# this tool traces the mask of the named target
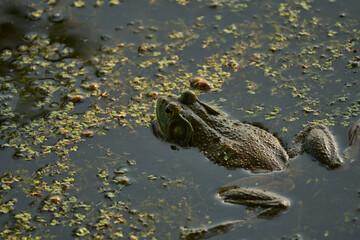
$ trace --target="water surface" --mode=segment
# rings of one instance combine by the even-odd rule
[[[218,1],[211,8],[208,1],[126,1],[4,1],[0,2],[1,58],[0,72],[1,132],[1,235],[4,239],[17,237],[67,239],[76,238],[180,239],[180,229],[206,227],[226,221],[247,218],[258,211],[222,203],[217,194],[218,189],[228,183],[251,175],[243,170],[229,170],[214,164],[195,148],[174,147],[156,138],[149,127],[154,115],[155,95],[179,94],[190,87],[190,79],[199,75],[215,86],[208,91],[195,90],[201,100],[215,104],[235,119],[261,125],[280,138],[286,148],[296,134],[307,124],[320,122],[328,125],[335,136],[342,152],[348,145],[347,130],[359,117],[360,93],[358,76],[359,20],[355,0],[337,1]],[[345,162],[343,168],[328,170],[305,154],[291,161],[289,168],[298,176],[291,178],[291,185],[274,186],[272,190],[290,199],[291,203],[289,210],[270,219],[254,221],[213,237],[212,239],[289,239],[300,236],[304,239],[357,239],[360,234],[359,169],[359,155]],[[281,172],[278,177],[287,183],[290,177]]]

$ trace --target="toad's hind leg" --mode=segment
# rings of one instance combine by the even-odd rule
[[[256,216],[263,218],[270,218],[274,216],[288,208],[290,204],[289,200],[281,196],[271,192],[264,190],[256,188],[244,187],[234,187],[236,188],[225,189],[221,189],[219,192],[220,197],[222,197],[224,202],[235,204],[238,204],[253,208],[259,208],[264,209]]]
[[[259,214],[251,217],[232,221],[225,222],[208,227],[204,228],[190,229],[183,229],[181,236],[182,239],[205,239],[222,234],[229,232],[233,230],[238,226],[244,224],[252,222],[259,218],[270,218],[278,214],[286,209],[290,206],[289,200],[274,193],[259,189],[255,188],[234,187],[232,188],[223,188],[219,191],[219,195],[223,198],[224,202],[243,205],[253,208],[260,208],[262,209]]]
[[[338,167],[342,165],[342,160],[338,153],[338,147],[334,137],[327,127],[322,124],[311,126],[307,126],[295,136],[294,142],[289,150],[289,157],[293,158],[302,153],[305,152],[309,154],[317,160],[329,168],[333,169]]]

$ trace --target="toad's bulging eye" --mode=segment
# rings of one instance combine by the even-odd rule
[[[167,117],[171,118],[172,116],[173,118],[174,112],[169,106],[165,108],[165,112],[167,116]]]

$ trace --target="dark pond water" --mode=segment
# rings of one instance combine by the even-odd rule
[[[195,148],[175,147],[155,137],[149,127],[154,115],[156,95],[178,94],[190,88],[190,80],[197,76],[205,79],[214,87],[206,91],[194,89],[201,100],[217,105],[234,119],[261,125],[279,137],[285,147],[289,146],[296,133],[309,123],[323,123],[329,126],[337,141],[341,152],[348,147],[348,128],[359,119],[360,98],[359,65],[360,18],[358,14],[358,1],[352,0],[290,1],[256,1],[236,0],[210,1],[165,1],[159,0],[137,1],[80,1],[0,1],[0,85],[1,161],[0,236],[5,239],[41,237],[45,239],[101,238],[150,239],[180,239],[181,230],[212,226],[223,222],[254,217],[260,210],[223,203],[216,194],[220,187],[233,181],[255,176],[241,169],[229,170],[213,163]],[[267,188],[289,199],[292,207],[270,219],[257,219],[215,235],[211,239],[357,239],[360,235],[360,170],[358,146],[353,146],[351,155],[338,170],[328,170],[305,153],[291,161],[287,171],[260,176],[268,178]]]

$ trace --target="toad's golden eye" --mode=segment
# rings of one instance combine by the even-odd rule
[[[171,118],[173,116],[174,112],[171,108],[167,106],[165,109],[165,112],[167,116]]]

